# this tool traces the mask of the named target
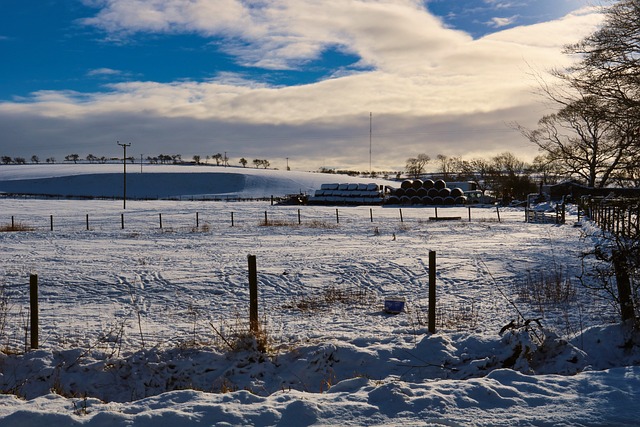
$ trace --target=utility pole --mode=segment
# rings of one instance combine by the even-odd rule
[[[286,170],[288,171],[290,170],[288,161],[289,159],[290,158],[286,157]]]
[[[124,152],[123,163],[124,172],[123,175],[124,178],[123,183],[123,209],[126,209],[126,162],[127,158],[126,153],[126,148],[132,145],[131,144],[131,143],[127,144],[118,142],[117,140],[117,144],[123,147]]]
[[[372,124],[372,112],[370,112],[370,136],[369,140],[370,144],[369,149],[369,166],[370,174],[371,176],[372,170]]]

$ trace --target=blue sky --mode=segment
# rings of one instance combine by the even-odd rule
[[[582,0],[501,1],[497,0],[431,0],[422,3],[414,0],[331,0],[322,2],[307,0],[240,1],[236,0],[3,0],[0,18],[0,51],[5,59],[0,69],[0,155],[64,158],[64,153],[111,155],[117,152],[116,140],[129,140],[141,155],[180,152],[185,157],[228,151],[231,157],[291,159],[297,168],[311,170],[321,167],[368,169],[368,133],[370,112],[374,113],[375,169],[400,169],[407,158],[423,152],[468,157],[488,156],[507,150],[530,157],[535,151],[504,125],[507,120],[533,124],[543,111],[528,93],[532,92],[531,67],[541,71],[567,63],[560,51],[563,44],[576,41],[595,27],[601,17]]]

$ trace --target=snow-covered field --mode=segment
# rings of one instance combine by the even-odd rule
[[[402,222],[399,207],[347,207],[273,206],[266,202],[130,201],[123,212],[121,200],[44,200],[1,198],[0,227],[15,222],[33,230],[1,233],[0,278],[6,304],[0,306],[0,391],[0,426],[32,426],[344,425],[637,425],[640,415],[640,352],[617,321],[617,312],[606,300],[583,289],[575,277],[581,273],[580,253],[592,247],[597,235],[587,222],[575,228],[576,216],[571,210],[566,225],[525,224],[523,210],[501,209],[499,220],[495,207],[474,207],[470,212],[463,207],[438,208],[439,216],[460,216],[461,220],[433,221],[434,208],[402,208]],[[249,297],[247,255],[257,257],[260,318],[267,352],[258,352],[254,342],[240,339],[248,324]],[[269,171],[268,193],[291,193],[291,187],[306,181],[309,192],[323,182],[353,182],[349,179],[298,173],[293,185],[288,172]],[[565,303],[542,302],[531,293],[539,275],[552,273],[569,279]],[[40,349],[28,351],[29,274],[39,274]],[[429,250],[437,253],[438,324],[435,335],[427,331]],[[232,194],[263,197],[262,180],[219,176],[216,185],[223,187],[229,178],[238,186]],[[405,311],[395,316],[383,311],[385,297],[405,297]],[[499,331],[518,316],[539,320],[540,326]],[[37,177],[32,173],[11,173],[1,167],[0,184]],[[203,182],[195,173],[181,173],[180,182]]]

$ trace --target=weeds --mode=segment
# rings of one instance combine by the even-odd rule
[[[12,232],[29,231],[33,231],[36,229],[35,228],[25,225],[21,223],[14,223],[6,225],[0,226],[0,232]]]
[[[272,349],[272,339],[268,333],[268,330],[263,326],[256,332],[250,330],[248,323],[242,321],[239,314],[236,314],[234,323],[224,322],[217,327],[210,320],[209,324],[219,341],[214,343],[214,346],[225,348],[233,352],[252,351],[257,351],[261,353],[269,353]]]
[[[259,222],[259,226],[267,227],[294,227],[292,228],[306,227],[316,229],[334,229],[338,227],[338,225],[329,223],[325,221],[317,220],[313,220],[305,222],[299,223],[296,221],[275,219],[268,219],[267,221],[263,221]]]
[[[518,300],[528,303],[537,305],[541,312],[546,305],[556,305],[569,303],[575,300],[577,292],[576,288],[564,270],[560,267],[556,265],[550,270],[528,271],[526,277],[517,290]]]
[[[349,305],[369,306],[377,303],[377,296],[373,293],[365,289],[340,289],[334,286],[330,286],[315,294],[294,296],[291,302],[284,306],[285,309],[294,309],[303,312],[309,312],[318,311],[338,304]]]

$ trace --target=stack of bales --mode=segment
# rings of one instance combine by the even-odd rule
[[[430,179],[424,180],[417,179],[413,180],[406,180],[401,183],[401,187],[393,190],[390,196],[386,200],[385,204],[420,205],[459,205],[464,204],[468,201],[462,189],[458,188],[448,188],[444,180],[438,180],[434,181]]]
[[[368,205],[381,204],[383,200],[384,194],[383,187],[375,183],[365,184],[322,184],[320,190],[316,190],[313,196],[309,197],[309,203],[320,204],[360,205]]]

